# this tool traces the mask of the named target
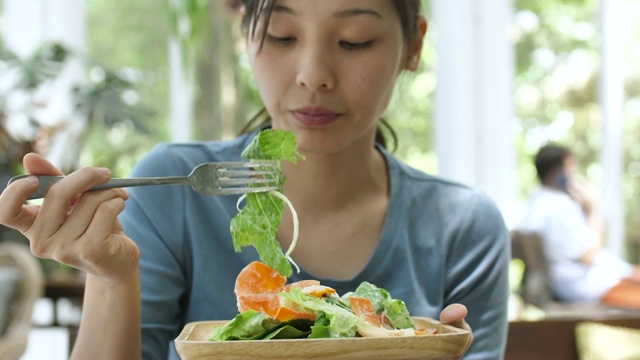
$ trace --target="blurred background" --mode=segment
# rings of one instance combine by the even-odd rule
[[[484,189],[499,205],[510,228],[517,222],[528,194],[537,184],[532,158],[540,146],[550,141],[568,145],[581,161],[580,166],[585,175],[602,189],[611,249],[634,263],[640,262],[640,54],[640,0],[424,0],[425,13],[430,25],[420,71],[404,76],[386,117],[400,136],[395,154],[415,167]],[[160,141],[202,141],[232,137],[261,106],[244,51],[243,36],[235,0],[0,0],[0,167],[3,186],[9,176],[22,172],[21,157],[30,150],[43,154],[67,172],[84,165],[106,166],[118,176],[126,176],[136,161]]]

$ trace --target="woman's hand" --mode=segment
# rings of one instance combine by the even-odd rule
[[[468,330],[471,334],[471,342],[473,339],[473,335],[471,327],[466,323],[465,318],[467,314],[467,308],[461,304],[456,303],[447,306],[441,311],[440,316],[440,321],[441,323],[449,325],[466,330]]]
[[[92,274],[104,280],[113,281],[126,278],[137,271],[139,251],[134,242],[125,235],[117,217],[124,208],[124,202],[128,196],[127,192],[121,189],[85,192],[92,186],[106,182],[112,175],[107,169],[86,167],[73,172],[51,187],[41,205],[25,205],[25,199],[37,189],[37,179],[33,176],[11,183],[0,196],[0,224],[19,230],[29,239],[31,250],[38,257],[52,259]],[[35,154],[27,154],[23,160],[26,171],[31,174],[56,175],[61,174],[50,162]]]

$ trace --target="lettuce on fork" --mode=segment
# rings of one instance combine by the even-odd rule
[[[250,193],[240,199],[246,199],[246,204],[232,220],[230,227],[231,235],[233,239],[234,248],[238,253],[243,247],[252,246],[256,248],[261,261],[273,268],[285,277],[289,277],[293,271],[288,254],[284,253],[280,244],[275,237],[280,223],[285,203],[289,201],[281,194],[285,180],[283,176],[273,178],[273,185],[277,186],[277,191]],[[292,132],[280,129],[265,129],[258,134],[240,156],[248,160],[272,160],[280,171],[282,161],[286,160],[295,164],[299,158],[303,159],[302,155],[298,152],[296,139]],[[294,215],[294,220],[297,226],[297,217]],[[294,235],[294,245],[297,231]]]

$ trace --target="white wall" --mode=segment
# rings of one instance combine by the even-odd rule
[[[601,60],[601,72],[599,82],[599,100],[602,107],[602,115],[604,124],[603,145],[601,152],[601,160],[603,171],[603,211],[607,224],[607,245],[612,251],[620,256],[625,256],[625,214],[624,199],[622,190],[623,160],[623,150],[622,146],[624,117],[623,112],[624,95],[623,64],[622,25],[620,21],[621,1],[617,0],[600,0]]]
[[[432,0],[432,28],[436,33],[438,58],[436,67],[437,83],[435,101],[435,141],[440,175],[482,189],[491,196],[503,212],[508,223],[512,221],[509,216],[516,205],[515,186],[516,160],[514,136],[514,107],[513,100],[514,58],[510,36],[512,23],[512,0]]]

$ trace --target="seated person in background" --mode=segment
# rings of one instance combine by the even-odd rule
[[[541,236],[550,268],[551,286],[555,296],[562,301],[597,302],[614,306],[640,309],[640,266],[634,266],[621,259],[604,247],[604,222],[598,208],[598,197],[594,186],[577,177],[577,160],[566,147],[552,145],[546,145],[541,148],[535,158],[537,173],[542,185],[531,194],[527,213],[518,230],[525,232],[536,232]]]

